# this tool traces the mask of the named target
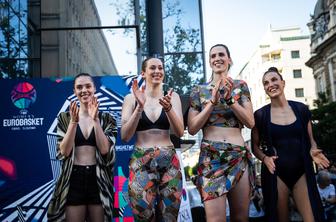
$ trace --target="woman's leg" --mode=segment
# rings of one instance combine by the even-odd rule
[[[293,196],[298,210],[303,218],[304,221],[307,222],[313,222],[314,220],[314,218],[311,205],[310,202],[308,193],[306,177],[304,173],[296,183],[294,186],[293,191]]]
[[[160,199],[158,203],[158,206],[160,210],[160,216],[162,216],[164,221],[168,221],[172,222],[177,221],[181,200],[182,192],[182,175],[179,162],[178,155],[174,152],[171,156],[170,151],[166,153],[170,156],[169,161],[165,164],[159,163],[160,167],[160,178],[159,191]],[[163,153],[165,152],[160,151]]]
[[[68,205],[70,206],[66,206],[66,211],[65,213],[66,221],[73,222],[81,222],[85,221],[86,213],[86,209],[87,209],[86,205],[77,205],[79,206],[72,205]]]
[[[226,222],[226,195],[223,195],[219,197],[211,200],[205,201],[204,204],[206,215],[206,221],[209,222]],[[230,217],[231,219],[231,214]]]
[[[277,204],[278,214],[278,221],[281,222],[289,222],[289,210],[288,206],[289,204],[288,200],[289,196],[289,190],[285,183],[278,177],[277,176],[277,180],[278,200]]]
[[[157,193],[158,176],[157,176],[156,172],[151,171],[149,166],[151,160],[152,162],[152,157],[150,157],[150,153],[144,153],[140,150],[141,151],[134,151],[131,157],[129,169],[130,169],[129,175],[128,192],[131,206],[134,218],[137,221],[150,221],[155,219],[155,201]],[[149,162],[143,163],[142,159],[147,159]]]
[[[97,204],[91,204],[93,205],[88,205],[89,221],[90,222],[104,222],[104,210],[102,206],[103,205]]]
[[[249,170],[248,172],[247,167],[243,175],[240,179],[238,183],[229,191],[228,195],[228,199],[230,206],[230,221],[235,222],[246,222],[248,221],[249,213],[250,191]]]

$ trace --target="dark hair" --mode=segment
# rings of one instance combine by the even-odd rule
[[[147,62],[151,59],[159,59],[162,63],[163,65],[163,61],[159,58],[155,57],[147,57],[142,63],[141,69],[144,73],[145,71],[147,66]]]
[[[231,59],[230,51],[229,50],[227,46],[223,44],[216,44],[212,46],[209,51],[209,55],[210,57],[210,53],[213,48],[218,47],[224,47],[226,51],[229,58]],[[229,67],[230,69],[230,66]]]
[[[211,54],[210,54],[212,49],[216,47],[221,47],[225,48],[226,51],[229,58],[231,59],[230,51],[229,50],[227,46],[223,44],[216,44],[212,46],[209,51],[209,58]],[[213,79],[213,73],[212,71],[211,80]],[[229,63],[228,70],[229,70],[231,66]]]
[[[81,73],[77,74],[74,78],[74,89],[75,87],[75,83],[77,79],[77,78],[82,77],[89,77],[93,83],[93,85],[95,85],[93,79],[91,75],[87,73]]]
[[[270,67],[263,75],[262,79],[264,79],[264,76],[269,73],[272,72],[273,72],[277,73],[281,80],[283,80],[283,79],[282,75],[281,75],[276,67]]]
[[[319,171],[319,172],[316,179],[319,184],[323,183],[327,180],[325,179],[330,180],[329,172],[323,171]]]

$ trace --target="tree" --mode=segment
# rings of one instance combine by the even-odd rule
[[[312,114],[313,128],[314,136],[317,142],[317,143],[326,153],[331,154],[336,154],[336,102],[334,102],[327,104],[323,104],[320,100],[320,106],[316,109],[312,110]]]
[[[327,93],[322,92],[318,92],[318,98],[312,102],[314,102],[314,103],[318,108],[323,106],[324,105],[328,103]]]
[[[168,34],[170,30],[166,30],[165,41],[165,51],[169,54],[165,56],[165,66],[167,82],[168,86],[174,88],[175,91],[180,94],[185,94],[191,91],[194,84],[198,84],[202,79],[204,73],[203,69],[202,55],[199,53],[194,53],[201,44],[200,37],[200,31],[192,28],[183,28],[180,22],[180,17],[178,16],[174,28],[174,30],[170,35]],[[183,53],[187,45],[191,52]]]
[[[27,68],[26,66],[27,62],[24,60],[28,57],[21,58],[25,54],[23,48],[27,47],[27,37],[26,32],[21,33],[22,27],[20,31],[19,25],[21,19],[27,11],[25,10],[18,12],[9,12],[9,1],[4,1],[0,3],[0,74],[1,74],[0,78],[7,78],[28,77],[26,72]],[[18,22],[13,24],[12,21],[16,21],[14,17],[18,17]]]
[[[196,52],[201,50],[201,37],[199,29],[188,27],[184,27],[181,23],[181,19],[185,12],[181,8],[179,0],[162,0],[163,12],[162,16],[164,21],[171,21],[167,23],[174,25],[165,28],[164,35],[164,48],[165,53],[164,57],[165,63],[166,82],[167,88],[174,88],[175,91],[180,94],[185,94],[191,91],[193,85],[204,81],[204,76],[202,52]],[[117,1],[110,2],[119,17],[118,24],[123,25],[129,25],[132,19],[129,12],[134,11],[134,1],[129,1],[128,3]],[[146,14],[144,5],[145,1],[140,1],[140,37],[141,51],[145,57],[147,54],[146,27]],[[125,30],[124,34],[127,35],[129,31]]]

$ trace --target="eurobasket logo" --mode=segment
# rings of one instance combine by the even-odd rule
[[[36,100],[36,91],[33,85],[27,82],[21,82],[23,83],[19,83],[12,89],[11,94],[11,98],[12,102],[16,107],[20,109],[20,113],[24,115],[27,114],[27,110]]]
[[[37,118],[32,114],[28,114],[28,108],[36,101],[37,95],[36,90],[33,85],[27,82],[21,82],[14,86],[11,92],[11,100],[14,106],[16,106],[20,111],[20,115],[13,116],[9,119],[3,119],[2,124],[3,122],[3,127],[6,127],[12,130],[34,130],[38,126],[42,126],[44,118],[42,117]]]

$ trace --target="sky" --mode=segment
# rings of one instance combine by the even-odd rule
[[[302,34],[310,35],[306,24],[310,21],[310,16],[313,12],[317,0],[202,0],[204,35],[204,40],[207,68],[207,77],[211,73],[208,62],[208,51],[212,45],[219,43],[226,44],[229,48],[233,62],[230,75],[234,77],[238,74],[257,48],[262,38],[270,26],[275,29],[294,26],[302,28]],[[122,34],[123,30],[116,30],[112,36],[111,31],[105,30],[104,32],[108,43],[112,51],[114,61],[120,74],[136,74],[129,70],[136,70],[135,43],[135,35],[134,30],[126,39]],[[102,21],[102,25],[116,25],[116,19],[110,16],[116,13],[114,6],[110,4],[110,0],[95,0],[96,5]],[[183,5],[193,4],[199,0],[180,0]],[[184,22],[189,23],[193,22],[193,19],[185,17]],[[125,54],[126,49],[129,53]]]
[[[206,55],[208,55],[208,51],[212,45],[219,43],[225,44],[229,47],[233,64],[230,75],[235,76],[238,74],[257,48],[262,38],[270,26],[276,29],[286,27],[300,27],[303,34],[309,35],[309,31],[306,24],[310,21],[310,15],[313,14],[316,0],[202,0],[203,12],[204,34],[204,39]],[[208,65],[206,73],[210,73]]]

